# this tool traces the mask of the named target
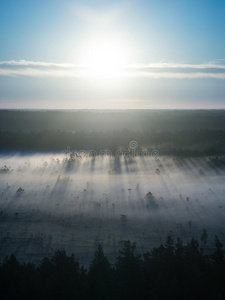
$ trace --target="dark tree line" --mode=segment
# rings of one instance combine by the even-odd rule
[[[68,145],[72,150],[97,150],[108,149],[112,152],[116,150],[118,146],[124,147],[128,147],[130,141],[137,140],[140,147],[153,149],[157,148],[161,155],[180,155],[187,156],[210,155],[220,155],[224,154],[225,146],[225,110],[196,110],[192,111],[186,110],[119,110],[115,111],[111,110],[101,111],[96,110],[66,111],[62,110],[56,111],[20,110],[0,110],[0,150],[31,151],[64,151]]]
[[[52,151],[61,152],[66,150],[68,145],[72,151],[87,150],[93,150],[98,151],[108,149],[113,155],[118,149],[118,147],[128,148],[130,142],[134,140],[138,142],[140,148],[147,149],[150,153],[154,149],[158,149],[161,155],[175,155],[188,156],[211,155],[220,155],[224,154],[225,148],[225,131],[219,130],[181,130],[172,132],[170,131],[157,131],[153,130],[147,131],[134,131],[123,129],[125,130],[103,131],[85,131],[71,132],[56,130],[46,130],[38,132],[14,131],[0,131],[0,150],[27,151]],[[136,151],[141,150],[139,147]]]
[[[115,264],[111,265],[104,253],[100,244],[87,271],[74,259],[74,255],[68,256],[64,250],[59,250],[50,258],[45,257],[37,267],[31,263],[19,263],[13,254],[2,262],[0,266],[0,298],[3,299],[77,299],[119,299],[123,300],[128,299],[169,299],[174,300],[179,299],[225,299],[225,263],[223,246],[217,237],[215,237],[215,249],[213,253],[209,255],[204,254],[197,240],[193,239],[184,245],[181,239],[177,237],[176,241],[169,235],[164,244],[142,255],[136,254],[136,244],[129,241],[122,242],[122,248],[120,251]]]
[[[225,110],[149,110],[145,109],[143,110],[59,110],[0,110],[0,128],[3,130],[15,131],[19,130],[29,132],[29,131],[60,130],[69,132],[76,131],[97,131],[120,130],[128,129],[132,131],[141,131],[150,130],[155,128],[159,131],[169,130],[172,131],[177,129],[186,130],[197,130],[202,129],[225,130]]]

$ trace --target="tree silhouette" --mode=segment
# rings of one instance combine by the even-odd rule
[[[94,255],[94,259],[92,261],[90,265],[88,276],[91,299],[113,299],[113,269],[112,269],[108,260],[105,255],[104,256],[103,250],[101,245],[99,245],[97,250]]]
[[[203,229],[203,231],[201,236],[201,240],[205,245],[207,243],[207,239],[208,235],[206,229]]]
[[[142,260],[140,256],[135,254],[136,247],[136,243],[132,243],[130,240],[122,242],[123,246],[119,253],[121,254],[117,257],[116,268],[117,286],[120,299],[143,299],[144,294],[142,287],[144,283],[143,280],[143,275],[141,271]]]
[[[165,243],[143,254],[143,258],[136,254],[136,244],[129,241],[122,241],[122,247],[114,267],[111,266],[100,245],[95,253],[88,272],[76,262],[73,255],[68,256],[64,250],[59,250],[50,258],[45,257],[38,266],[28,263],[20,263],[13,254],[9,257],[6,257],[0,265],[0,299],[6,300],[17,299],[33,300],[40,299],[112,299],[153,299],[190,300],[194,299],[199,300],[225,299],[225,290],[224,286],[225,278],[225,266],[223,245],[217,236],[215,238],[215,251],[207,256],[200,247],[196,238],[185,244],[178,237],[175,244],[172,236],[167,236]]]

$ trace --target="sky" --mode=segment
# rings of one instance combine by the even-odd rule
[[[225,0],[132,0],[128,1],[106,0],[79,1],[73,0],[0,0],[0,108],[21,109],[25,108],[36,109],[216,109],[225,108]]]

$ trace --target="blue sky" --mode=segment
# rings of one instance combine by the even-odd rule
[[[160,0],[116,1],[103,0],[89,1],[55,0],[23,1],[0,0],[0,108],[139,108],[225,108],[225,1]],[[97,46],[99,52],[94,67],[85,63]],[[115,70],[113,65],[117,63],[118,57],[124,59],[124,64]],[[103,46],[102,40],[110,43],[111,48]],[[115,50],[109,50],[115,46]],[[117,49],[119,54],[115,56]]]

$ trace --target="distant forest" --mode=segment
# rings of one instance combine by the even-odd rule
[[[26,111],[0,110],[0,150],[25,151],[48,151],[61,152],[69,148],[74,151],[87,150],[93,150],[98,151],[108,149],[113,155],[119,147],[128,148],[130,141],[137,141],[139,146],[138,150],[144,149],[150,152],[154,149],[158,150],[160,155],[200,156],[205,155],[223,155],[225,152],[225,111],[209,110],[182,110],[178,111],[174,110],[162,110],[100,111]]]
[[[215,237],[215,248],[211,254],[205,255],[197,240],[192,238],[185,246],[180,238],[174,239],[168,235],[164,244],[141,255],[136,254],[136,244],[129,241],[123,241],[115,264],[111,265],[104,253],[100,244],[87,270],[75,260],[73,254],[68,256],[64,250],[59,250],[50,258],[45,257],[37,267],[31,263],[20,263],[12,253],[11,257],[6,257],[0,266],[0,296],[2,300],[21,299],[25,300],[36,299],[73,299],[124,300],[128,299],[175,300],[204,300],[225,299],[225,263],[223,246],[217,237]],[[207,242],[207,233],[204,229],[200,240],[203,244]]]

